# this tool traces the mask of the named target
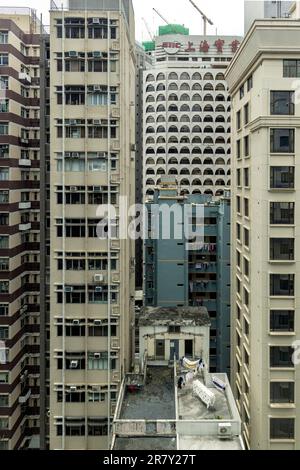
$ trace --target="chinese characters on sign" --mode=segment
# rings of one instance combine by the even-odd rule
[[[184,50],[186,52],[195,53],[193,52],[199,51],[204,53],[208,53],[212,45],[207,42],[207,40],[203,40],[199,45],[195,44],[191,41],[188,41],[188,43]],[[174,54],[178,52],[181,48],[183,44],[176,42],[163,42],[162,46],[168,53],[172,53]],[[213,45],[216,49],[218,53],[224,53],[225,41],[220,38],[215,41]],[[232,53],[236,52],[241,42],[236,39],[229,44]]]

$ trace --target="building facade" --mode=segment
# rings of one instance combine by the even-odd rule
[[[144,306],[164,307],[204,306],[208,310],[211,320],[210,362],[212,371],[230,371],[230,196],[224,197],[214,203],[211,196],[198,195],[182,196],[175,180],[171,181],[171,177],[163,177],[161,185],[155,192],[153,201],[147,203],[148,219],[148,237],[145,242],[144,253]],[[188,221],[185,217],[185,209],[190,205],[193,228],[202,227],[200,235],[202,243],[197,249],[187,243],[185,229]],[[166,238],[163,226],[178,210],[183,222],[179,235],[175,234],[171,221],[170,237]],[[200,208],[201,219],[197,218],[197,208]],[[156,221],[159,221],[159,227],[155,228]]]
[[[134,242],[121,238],[118,208],[121,196],[126,196],[129,207],[134,203],[135,155],[135,55],[134,16],[131,1],[70,1],[68,10],[51,9],[51,41],[50,60],[51,86],[50,90],[51,178],[51,252],[50,285],[51,322],[50,333],[50,449],[106,449],[110,446],[111,420],[122,377],[132,365],[133,344],[132,339],[134,303]],[[116,215],[108,208],[109,223],[104,223],[103,230],[111,229],[111,237],[98,239],[97,226],[106,218],[102,210],[106,204],[115,206]]]
[[[250,449],[291,450],[300,449],[300,407],[298,390],[300,370],[293,360],[293,344],[300,335],[299,306],[299,254],[297,242],[299,235],[298,207],[300,190],[299,185],[300,178],[297,157],[300,147],[299,103],[295,97],[299,76],[300,55],[294,48],[300,37],[299,22],[291,20],[261,20],[254,23],[229,68],[226,76],[233,102],[232,121],[233,158],[232,163],[233,180],[232,191],[232,276],[231,280],[232,290],[231,302],[232,316],[232,384],[237,404],[242,417],[244,441]]]
[[[0,91],[1,95],[0,118],[0,157],[1,239],[0,254],[1,258],[0,289],[0,340],[4,342],[6,349],[6,363],[0,365],[0,449],[18,449],[30,447],[39,447],[40,409],[40,229],[40,62],[40,41],[41,25],[34,11],[28,8],[0,8]]]
[[[155,49],[152,53],[153,57],[153,68],[144,72],[144,196],[153,195],[155,187],[159,184],[162,175],[176,175],[183,194],[211,194],[216,197],[222,195],[225,189],[230,187],[230,161],[231,157],[230,134],[230,101],[225,80],[224,73],[242,39],[237,37],[199,36],[190,36],[185,28],[178,26],[178,34],[170,34],[170,27],[160,28],[160,35],[155,38]]]

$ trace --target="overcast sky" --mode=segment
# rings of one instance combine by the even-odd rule
[[[145,18],[149,25],[150,30],[154,33],[157,31],[158,26],[163,25],[163,21],[152,11],[153,7],[157,9],[170,23],[178,23],[183,24],[190,29],[190,34],[202,34],[203,30],[203,22],[201,17],[188,0],[133,0],[136,18],[136,38],[140,41],[150,39],[142,19]],[[244,7],[244,0],[193,0],[214,23],[214,26],[208,26],[208,34],[215,34],[216,28],[219,35],[242,35],[244,27],[243,13]],[[50,0],[0,0],[0,6],[21,6],[30,7],[36,9],[39,14],[43,12],[45,25],[49,23],[49,11]],[[57,5],[61,5],[62,0],[55,0]]]

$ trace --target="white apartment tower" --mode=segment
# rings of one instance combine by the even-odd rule
[[[187,29],[175,25],[175,30],[181,34],[172,34],[172,26],[160,27],[160,35],[155,38],[152,69],[144,71],[144,197],[152,196],[163,175],[175,176],[183,194],[209,194],[220,197],[231,184],[230,166],[231,152],[230,138],[231,126],[230,119],[231,105],[224,74],[240,43],[241,38],[212,36],[190,36]]]
[[[300,150],[300,106],[297,97],[300,75],[300,53],[294,46],[300,42],[300,28],[297,20],[257,20],[249,31],[228,70],[226,76],[232,98],[232,142],[233,146],[232,169],[233,178],[232,191],[232,322],[232,384],[243,423],[243,436],[248,448],[255,450],[300,450],[300,366],[293,360],[294,344],[300,337],[299,271],[300,267],[299,237],[300,169],[297,160]]]
[[[51,81],[51,256],[50,290],[51,303],[50,382],[50,449],[80,450],[106,449],[110,446],[111,421],[122,377],[132,366],[132,313],[134,309],[134,243],[120,237],[119,210],[120,196],[127,196],[129,206],[134,203],[135,120],[135,56],[134,15],[131,0],[89,1],[70,0],[68,10],[56,9],[53,4],[51,15],[51,51],[50,55]],[[117,214],[114,220],[114,239],[102,240],[97,237],[97,225],[102,218],[97,213],[98,206],[113,204]]]

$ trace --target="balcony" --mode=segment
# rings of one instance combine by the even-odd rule
[[[31,224],[30,222],[28,223],[23,223],[19,224],[19,231],[27,231],[31,229]]]
[[[27,390],[26,392],[26,390],[22,392],[22,393],[19,397],[19,403],[21,404],[25,404],[29,399],[31,395],[31,389]]]
[[[31,160],[29,159],[22,159],[22,157],[19,161],[19,166],[31,167]]]
[[[19,75],[19,80],[24,83],[27,84],[31,84],[31,77],[25,72],[20,72]]]
[[[19,208],[20,210],[29,209],[31,208],[31,203],[30,201],[28,202],[19,202]]]

